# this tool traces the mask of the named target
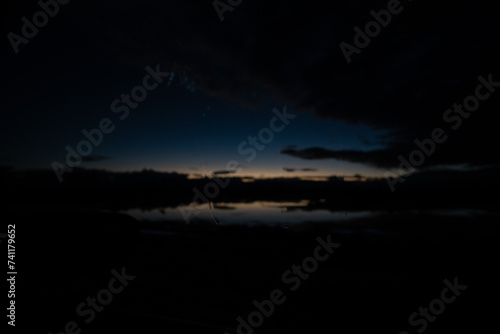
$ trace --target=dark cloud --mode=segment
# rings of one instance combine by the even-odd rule
[[[315,147],[298,150],[282,150],[281,153],[305,160],[316,160],[333,159],[370,165],[380,169],[388,169],[398,167],[402,158],[408,161],[413,152],[418,151],[423,152],[415,143],[410,147],[395,147],[384,149],[368,151],[352,150],[331,150],[319,147]],[[496,156],[490,152],[490,154],[485,153],[480,147],[474,152],[469,152],[464,163],[464,158],[459,149],[463,144],[455,144],[464,140],[462,137],[455,140],[450,139],[451,145],[446,145],[447,142],[435,145],[434,153],[430,155],[424,155],[425,159],[424,163],[420,166],[413,166],[421,169],[436,166],[459,165],[470,168],[483,166],[486,168],[490,166],[498,164]]]
[[[225,175],[234,174],[240,171],[244,166],[240,164],[236,165],[234,170],[229,170],[225,169],[223,170],[219,170],[212,172],[213,177],[214,176],[219,175]]]
[[[291,168],[283,167],[283,170],[287,172],[303,171],[304,172],[317,171],[317,169],[315,168]]]
[[[389,168],[397,166],[398,161],[394,155],[394,151],[389,153],[387,150],[378,150],[366,152],[353,150],[329,150],[317,147],[310,148],[299,150],[282,150],[280,153],[307,160],[315,160],[334,159],[347,161],[351,162],[368,164],[380,168]]]

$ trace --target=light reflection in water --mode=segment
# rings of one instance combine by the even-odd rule
[[[309,201],[304,200],[295,202],[282,202],[260,201],[237,203],[229,203],[221,202],[213,204],[211,212],[208,204],[196,205],[196,209],[199,210],[199,214],[191,216],[204,220],[213,220],[212,216],[222,223],[231,224],[247,224],[251,225],[256,224],[282,224],[286,223],[291,224],[309,221],[338,221],[369,216],[374,213],[370,211],[332,211],[322,208],[308,208]],[[136,208],[123,211],[122,212],[130,215],[139,220],[162,221],[162,220],[177,221],[183,221],[182,215],[179,208],[159,207],[151,210],[147,210]]]
[[[234,203],[224,202],[196,205],[199,214],[190,216],[190,220],[216,221],[222,224],[231,224],[254,225],[260,224],[269,225],[290,225],[305,222],[341,222],[359,218],[369,218],[379,214],[428,214],[436,216],[451,216],[472,217],[490,213],[485,211],[476,209],[443,209],[390,211],[382,210],[346,210],[317,206],[322,200],[313,204],[308,200],[290,202],[264,201],[242,202]],[[157,207],[152,209],[136,208],[121,211],[139,220],[160,221],[175,221],[180,222],[185,221],[178,207]],[[189,208],[194,208],[192,203]]]

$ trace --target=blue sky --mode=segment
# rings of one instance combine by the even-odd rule
[[[87,102],[74,108],[82,108],[75,113],[85,116],[85,109],[100,110],[84,117],[73,119],[69,116],[63,120],[64,126],[59,122],[49,123],[41,112],[39,121],[45,124],[41,129],[35,126],[24,128],[33,134],[29,137],[23,132],[12,133],[11,140],[30,146],[35,154],[18,156],[14,161],[21,167],[32,168],[47,168],[54,159],[63,163],[66,144],[75,147],[78,141],[84,138],[80,131],[93,129],[104,116],[112,119],[116,128],[112,133],[104,135],[102,144],[95,148],[92,154],[108,157],[101,161],[83,163],[82,167],[126,171],[148,168],[160,171],[173,171],[191,174],[209,174],[218,170],[224,170],[228,161],[233,160],[240,162],[243,168],[240,175],[258,177],[353,175],[357,173],[368,176],[379,176],[381,171],[364,165],[334,160],[306,161],[279,153],[283,149],[292,145],[301,148],[319,146],[335,150],[340,149],[370,150],[383,147],[375,144],[368,145],[365,141],[376,141],[377,132],[364,125],[356,125],[338,121],[320,119],[311,112],[294,110],[292,105],[287,105],[288,113],[297,115],[283,131],[275,134],[273,139],[250,163],[246,159],[250,156],[238,154],[238,146],[251,135],[256,136],[261,129],[269,126],[269,122],[274,116],[272,108],[282,110],[285,104],[279,101],[268,102],[257,106],[246,106],[237,101],[226,101],[219,98],[206,96],[203,92],[186,90],[184,86],[178,83],[169,87],[165,83],[149,94],[147,98],[122,121],[106,107],[113,97],[97,99],[94,104]],[[311,168],[315,171],[284,172],[283,168]],[[30,113],[28,108],[21,111],[20,120],[23,112]]]
[[[479,74],[500,80],[495,70],[499,54],[494,41],[499,24],[491,11],[476,11],[474,26],[463,25],[463,18],[470,16],[470,10],[462,5],[452,8],[455,14],[445,23],[441,17],[449,12],[425,12],[426,24],[421,23],[419,11],[406,10],[348,64],[339,46],[342,41],[351,41],[361,13],[369,14],[375,4],[369,2],[332,12],[326,3],[313,6],[279,6],[279,10],[264,12],[257,3],[249,3],[221,24],[210,2],[200,1],[198,11],[185,2],[132,1],[126,6],[114,1],[104,4],[72,3],[15,54],[7,38],[3,40],[6,52],[0,54],[4,84],[0,128],[0,166],[12,166],[17,169],[50,168],[53,161],[64,162],[66,145],[75,146],[82,138],[81,130],[96,128],[102,118],[109,117],[116,127],[92,153],[94,161],[82,163],[81,167],[128,171],[147,169],[197,174],[222,170],[229,160],[241,161],[243,174],[256,177],[353,175],[382,176],[386,170],[399,167],[398,155],[406,156],[415,149],[414,140],[428,137],[433,129],[443,125],[443,112],[475,91]],[[498,106],[498,95],[493,95],[469,120],[420,169],[444,166],[489,166],[498,164],[498,155],[490,153],[491,135],[497,132],[495,123],[490,121]],[[171,86],[165,82],[148,93],[148,97],[121,122],[109,107],[116,98],[142,83],[146,65],[176,73]],[[297,117],[250,163],[237,152],[239,144],[268,125],[274,108],[281,110],[285,104]],[[13,6],[3,28],[20,32],[20,17],[34,11],[29,4]],[[283,168],[309,168],[315,171],[284,172]],[[191,87],[182,82],[186,77]]]

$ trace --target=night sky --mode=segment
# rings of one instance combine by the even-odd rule
[[[210,1],[144,1],[70,2],[59,9],[28,43],[19,43],[17,52],[7,36],[11,32],[21,35],[23,15],[30,19],[40,8],[36,1],[10,1],[3,12],[1,65],[2,81],[2,108],[0,165],[23,169],[51,169],[54,161],[65,164],[67,144],[74,149],[84,137],[81,131],[95,129],[103,118],[109,118],[114,127],[78,166],[124,172],[146,169],[184,173],[197,177],[225,170],[228,161],[237,160],[242,168],[238,175],[256,177],[283,177],[353,176],[378,177],[398,166],[400,154],[406,156],[415,148],[414,140],[428,138],[435,127],[443,127],[449,139],[419,169],[440,168],[469,169],[488,168],[499,163],[497,154],[484,154],[492,149],[497,126],[491,119],[498,107],[499,97],[493,93],[457,131],[442,120],[444,111],[474,92],[480,75],[500,80],[497,63],[498,20],[485,5],[434,6],[425,1],[401,2],[401,13],[393,15],[390,23],[347,63],[339,44],[345,42],[354,45],[355,26],[362,27],[373,18],[369,11],[387,9],[387,1],[358,1],[335,5],[334,9],[319,1],[307,3],[284,1],[261,2],[245,1],[225,14],[222,22]],[[285,106],[295,118],[249,161],[250,154],[239,154],[238,145],[269,125],[275,108],[281,112]],[[148,67],[170,73],[122,120],[123,112],[113,112],[112,103],[142,83]]]
[[[47,333],[108,333],[128,332],[145,333],[368,333],[436,333],[486,333],[498,326],[497,269],[500,231],[498,197],[500,186],[499,124],[500,102],[500,26],[498,2],[414,0],[2,0],[0,9],[0,214],[7,228],[0,230],[0,242],[9,255],[7,278],[19,274],[15,287],[11,277],[8,289],[16,288],[17,325]],[[13,319],[12,298],[3,311]],[[126,288],[114,291],[119,280]]]

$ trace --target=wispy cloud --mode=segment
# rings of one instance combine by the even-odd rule
[[[291,168],[283,167],[283,170],[287,172],[294,172],[298,171],[307,172],[317,171],[317,169],[315,168]]]

